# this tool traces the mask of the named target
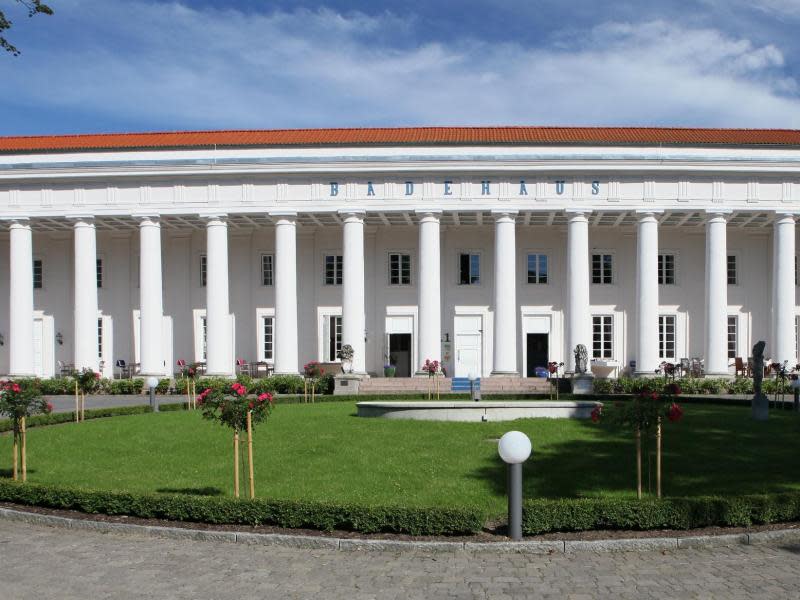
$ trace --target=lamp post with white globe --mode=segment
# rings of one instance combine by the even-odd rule
[[[149,389],[150,405],[154,413],[155,412],[159,412],[159,408],[157,402],[155,398],[155,391],[159,383],[158,377],[151,376],[148,377],[146,382]]]
[[[528,459],[532,452],[532,445],[530,440],[524,433],[517,431],[511,431],[504,434],[499,441],[498,449],[501,459],[508,464],[508,482],[507,486],[508,500],[508,534],[511,539],[517,541],[522,540],[522,463]]]

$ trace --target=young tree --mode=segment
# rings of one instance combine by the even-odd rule
[[[20,50],[13,45],[3,36],[3,32],[11,28],[13,23],[6,16],[2,10],[0,10],[0,48],[4,49],[16,57],[20,54]],[[39,0],[15,0],[15,2],[23,5],[28,11],[28,16],[32,17],[37,14],[53,15],[53,11],[48,5]]]

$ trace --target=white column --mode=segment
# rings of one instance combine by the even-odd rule
[[[206,288],[207,296],[206,306],[207,346],[207,372],[209,376],[233,376],[232,335],[229,307],[228,231],[225,215],[207,216]],[[276,345],[281,341],[276,338]]]
[[[140,218],[139,228],[140,234],[140,283],[140,371],[142,375],[160,375],[165,372],[162,328],[163,316],[161,237],[160,223],[157,217],[145,216]]]
[[[343,245],[343,258],[342,343],[352,346],[354,353],[352,367],[354,373],[362,374],[366,373],[366,362],[365,327],[366,323],[365,306],[365,267],[364,244],[364,211],[340,211],[344,218]]]
[[[495,215],[494,278],[494,348],[493,375],[517,375],[517,326],[515,221],[516,211],[493,211]]]
[[[426,359],[441,361],[441,268],[440,211],[416,211],[420,215],[418,267],[419,278],[418,293],[418,360],[419,364],[414,369],[421,373],[421,367]]]
[[[727,253],[726,233],[727,221],[725,212],[710,211],[707,216],[706,227],[706,284],[705,307],[706,311],[705,342],[705,374],[711,376],[728,376],[727,337]]]
[[[797,363],[797,358],[795,350],[795,300],[796,294],[794,270],[795,252],[795,217],[791,214],[777,214],[774,224],[773,289],[773,311],[772,309],[774,343],[773,347],[768,349],[773,361],[780,363],[788,360],[788,368],[793,368]]]
[[[274,366],[276,374],[295,374],[299,373],[298,350],[297,271],[296,213],[273,213],[272,216],[276,218],[275,243],[275,270],[274,274],[275,292],[275,359]]]
[[[587,214],[592,211],[584,209],[567,210],[568,224],[568,254],[567,258],[568,290],[566,311],[567,339],[567,355],[565,363],[568,371],[574,371],[575,366],[574,351],[578,344],[582,344],[591,352],[591,333],[589,259],[589,242],[588,219]]]
[[[91,217],[76,217],[73,227],[74,231],[74,365],[77,370],[88,368],[94,371],[99,371],[98,318],[98,308],[96,234],[95,224]]]
[[[653,211],[637,210],[638,218],[636,280],[637,306],[636,357],[636,375],[653,376],[660,363],[659,356],[658,316],[659,312],[658,264],[658,222]]]
[[[10,226],[10,259],[9,272],[10,276],[9,329],[9,374],[13,377],[34,376],[33,323],[33,274],[32,231],[27,219],[20,219],[12,222]]]

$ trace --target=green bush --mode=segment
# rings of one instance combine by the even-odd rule
[[[304,389],[304,381],[302,377],[298,375],[273,375],[266,378],[257,380],[258,393],[265,392],[284,394],[302,394]]]
[[[52,378],[50,379],[43,379],[39,381],[39,385],[42,395],[61,395],[74,394],[75,390],[75,381],[71,378]]]
[[[753,495],[733,497],[706,497],[651,499],[642,500],[593,498],[575,499],[538,499],[525,501],[523,505],[523,532],[527,535],[535,535],[544,533],[609,529],[639,530],[670,529],[680,530],[713,526],[740,527],[796,520],[800,519],[800,491],[777,494]]]
[[[155,390],[157,394],[167,394],[170,390],[171,378],[161,378]]]
[[[310,528],[329,531],[337,529],[368,533],[387,532],[417,535],[452,535],[476,533],[483,527],[483,516],[480,510],[464,508],[413,508],[397,506],[371,506],[300,500],[242,500],[220,497],[204,497],[184,495],[138,494],[123,492],[82,490],[83,489],[15,483],[9,480],[0,480],[0,500],[28,505],[95,513],[219,524],[254,525],[266,524],[289,528]]]
[[[138,406],[101,408],[93,409],[85,409],[85,417],[87,420],[91,419],[140,414],[151,412],[151,408],[146,405],[140,405]],[[27,428],[39,426],[51,425],[74,422],[74,412],[67,412],[65,413],[53,413],[41,415],[37,415],[27,418]],[[0,432],[10,431],[12,428],[11,420],[5,419],[0,421]]]
[[[144,380],[140,378],[133,378],[135,379],[102,380],[102,393],[113,395],[138,395],[142,393],[144,384]]]

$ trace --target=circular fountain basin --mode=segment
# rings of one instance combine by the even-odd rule
[[[589,419],[594,408],[603,404],[593,401],[484,401],[477,402],[462,401],[366,401],[357,403],[358,417],[377,417],[393,419],[470,422],[508,421],[527,418],[560,418]]]

